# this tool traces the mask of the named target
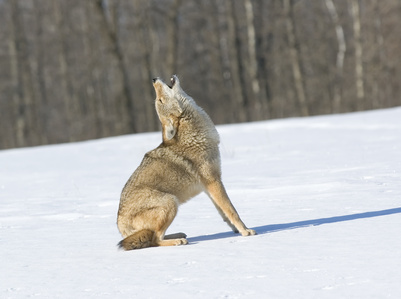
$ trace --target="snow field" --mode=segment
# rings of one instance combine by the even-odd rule
[[[116,217],[121,189],[146,152],[157,146],[161,139],[160,132],[109,138],[79,143],[0,151],[0,251],[1,255],[0,298],[162,298],[397,298],[401,296],[401,127],[401,108],[368,112],[220,126],[223,181],[230,197],[244,222],[258,232],[258,236],[244,237],[233,234],[222,220],[206,195],[201,194],[182,206],[168,233],[186,232],[189,242],[187,246],[151,248],[128,252],[118,251],[116,245],[121,238],[116,227]]]

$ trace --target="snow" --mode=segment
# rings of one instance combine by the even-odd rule
[[[280,120],[220,126],[223,179],[231,199],[244,222],[259,233],[255,236],[245,237],[233,234],[222,220],[206,195],[201,194],[182,206],[168,233],[186,232],[189,244],[185,246],[149,248],[130,252],[119,251],[116,245],[121,239],[116,226],[116,217],[121,189],[146,152],[160,144],[160,133],[139,134],[77,143],[0,151],[0,298],[293,298],[400,298],[401,294],[401,107],[384,110],[349,114]]]

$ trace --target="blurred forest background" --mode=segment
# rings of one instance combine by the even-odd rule
[[[178,74],[183,87],[210,115],[216,124],[344,112],[381,108],[401,105],[400,89],[401,77],[401,0],[395,0],[102,0],[0,0],[0,149],[82,140],[123,134],[159,130],[159,124],[154,107],[154,93],[151,78],[159,76],[168,81],[172,74]]]

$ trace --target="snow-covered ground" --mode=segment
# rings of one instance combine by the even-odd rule
[[[116,217],[121,189],[146,152],[160,144],[161,133],[149,133],[70,144],[0,151],[0,298],[299,298],[401,298],[401,107],[386,110],[340,115],[270,121],[246,124],[220,126],[223,181],[234,204],[246,225],[257,230],[258,236],[244,237],[233,234],[222,220],[206,195],[200,195],[182,206],[168,233],[186,232],[189,243],[185,246],[151,248],[127,252],[117,250],[116,245],[121,239],[116,226]]]

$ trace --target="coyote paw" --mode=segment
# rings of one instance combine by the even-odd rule
[[[184,245],[188,244],[188,243],[187,239],[183,238],[179,238],[181,239],[175,239],[176,243],[175,245],[177,246],[180,245]]]
[[[255,230],[249,229],[247,229],[241,232],[242,237],[243,236],[245,236],[256,235],[256,234]]]
[[[176,238],[178,239],[173,239],[161,240],[156,243],[156,246],[173,246],[184,245],[188,244],[188,243],[187,239],[183,238]]]

